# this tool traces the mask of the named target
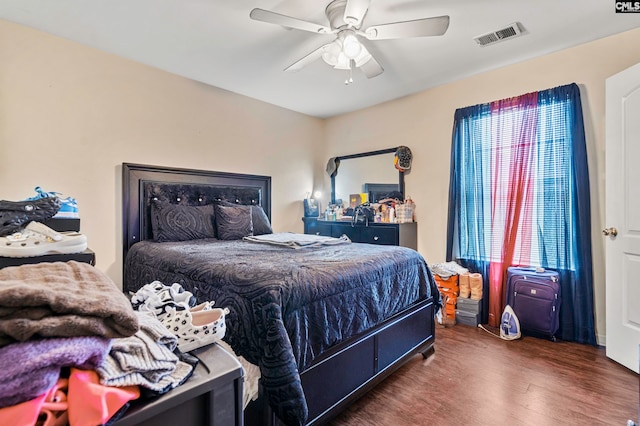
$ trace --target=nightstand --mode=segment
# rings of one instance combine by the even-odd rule
[[[243,417],[243,378],[242,367],[238,360],[217,344],[212,344],[189,353],[198,357],[200,361],[191,377],[182,385],[155,399],[134,401],[129,409],[122,418],[117,421],[113,426],[145,425],[149,426],[198,425],[227,426],[242,426],[244,422]]]

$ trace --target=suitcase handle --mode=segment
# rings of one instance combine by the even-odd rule
[[[527,270],[533,272],[539,273],[543,273],[547,270],[545,268],[541,267],[522,266],[514,266],[523,270]]]
[[[545,268],[541,267],[528,267],[518,266],[519,269],[530,271],[533,273],[544,273],[548,271]],[[557,276],[552,276],[551,279],[553,282],[557,282],[558,280]],[[524,274],[523,279],[527,280],[527,278],[526,274],[525,276]],[[554,270],[550,270],[551,273]]]

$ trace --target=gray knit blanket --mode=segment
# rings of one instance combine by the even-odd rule
[[[23,342],[32,338],[47,337],[98,336],[108,338],[129,337],[139,330],[137,317],[128,299],[108,276],[96,268],[86,263],[70,261],[30,264],[0,269],[0,347],[19,341]]]
[[[265,234],[257,236],[247,236],[242,239],[246,241],[273,245],[283,247],[298,249],[303,248],[327,246],[350,243],[352,241],[345,235],[338,238],[308,234],[303,234],[287,232],[277,233]]]

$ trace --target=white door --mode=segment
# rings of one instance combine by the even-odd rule
[[[606,355],[637,373],[639,369],[640,322],[640,63],[606,79],[606,227],[603,231],[606,241]]]

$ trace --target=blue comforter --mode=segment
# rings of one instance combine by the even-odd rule
[[[321,354],[334,345],[373,327],[416,302],[438,294],[433,278],[425,261],[419,253],[407,248],[353,243],[320,247],[293,249],[240,240],[228,241],[206,239],[184,242],[138,242],[129,251],[125,263],[124,290],[133,292],[145,284],[158,280],[166,284],[177,282],[197,296],[198,302],[215,301],[215,306],[228,307],[226,342],[240,355],[260,367],[262,384],[272,408],[286,424],[304,424],[307,416],[307,407],[299,375]]]

